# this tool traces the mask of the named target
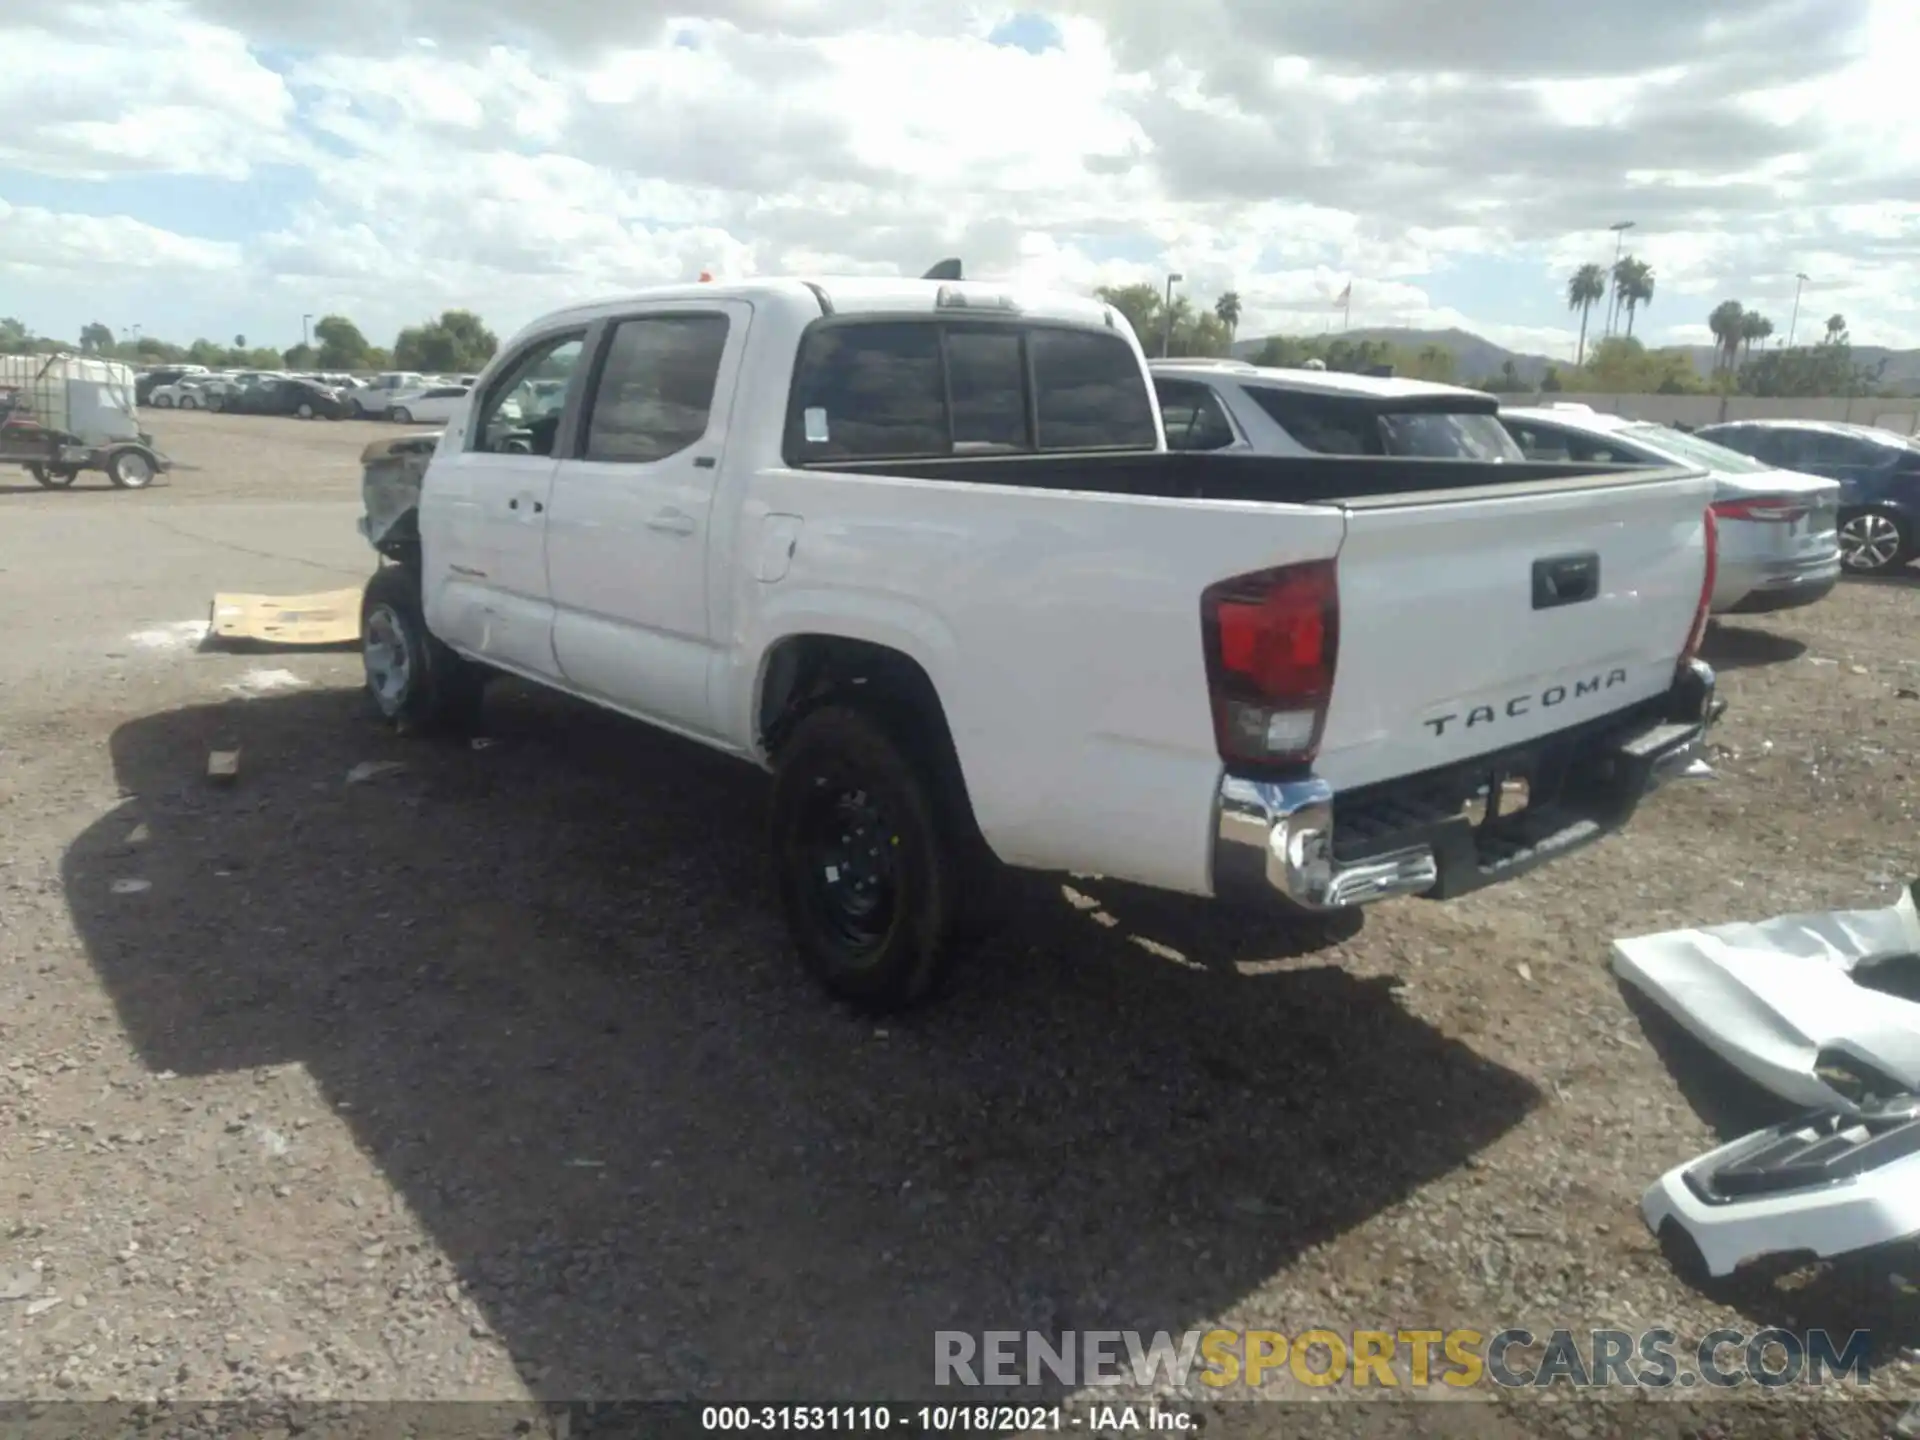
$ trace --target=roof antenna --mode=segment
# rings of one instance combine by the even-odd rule
[[[932,281],[959,281],[963,279],[962,262],[959,258],[948,258],[940,261],[921,278]]]

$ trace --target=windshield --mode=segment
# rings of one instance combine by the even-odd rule
[[[1623,426],[1619,433],[1690,465],[1725,474],[1753,474],[1764,473],[1774,468],[1752,457],[1693,435],[1654,423]]]
[[[1380,425],[1387,452],[1395,456],[1493,461],[1520,461],[1526,457],[1495,415],[1484,413],[1453,413],[1419,411],[1382,414]]]

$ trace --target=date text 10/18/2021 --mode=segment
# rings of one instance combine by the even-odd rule
[[[1186,1410],[1160,1404],[1089,1403],[1071,1406],[987,1404],[929,1405],[885,1404],[826,1406],[788,1405],[716,1405],[701,1408],[701,1429],[708,1432],[777,1433],[897,1433],[909,1435],[970,1433],[992,1435],[1057,1431],[1096,1434],[1138,1431],[1176,1433],[1198,1430],[1200,1422]]]

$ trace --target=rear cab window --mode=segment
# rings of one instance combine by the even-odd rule
[[[1302,447],[1315,453],[1331,455],[1466,459],[1485,461],[1519,461],[1526,458],[1493,409],[1472,408],[1469,402],[1311,393],[1250,384],[1245,387],[1249,396]]]
[[[1118,334],[1039,322],[855,318],[812,327],[801,343],[791,394],[786,450],[790,464],[820,464],[840,460],[916,459],[1087,450],[1153,450],[1159,447],[1152,398],[1135,351]]]

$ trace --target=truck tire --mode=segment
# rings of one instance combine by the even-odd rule
[[[74,484],[79,472],[74,468],[51,466],[36,462],[27,467],[41,486],[48,488],[68,488]]]
[[[882,1013],[910,1007],[931,995],[946,978],[952,960],[957,872],[952,824],[943,811],[939,786],[883,717],[862,709],[829,702],[799,719],[779,750],[770,807],[770,836],[778,892],[790,934],[808,970],[835,996],[863,1010]]]
[[[362,645],[367,694],[375,713],[401,735],[422,735],[468,728],[478,719],[486,675],[431,634],[424,619],[418,573],[407,565],[381,566],[365,589],[362,605]]]

